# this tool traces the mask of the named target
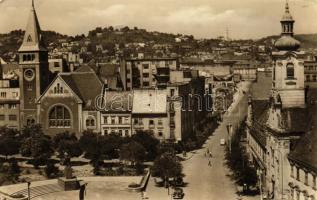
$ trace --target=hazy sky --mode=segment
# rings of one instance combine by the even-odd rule
[[[77,34],[86,33],[90,30],[98,26],[114,26],[127,25],[131,27],[135,26],[155,31],[189,34],[193,35],[197,38],[213,38],[224,34],[227,26],[229,30],[230,37],[235,39],[240,38],[258,38],[269,35],[280,33],[280,26],[279,21],[284,11],[285,0],[35,0],[36,7],[40,23],[43,30],[54,30],[61,33],[73,35]],[[24,29],[31,5],[31,0],[0,0],[0,32],[3,33],[15,29],[20,28]],[[296,33],[317,33],[317,0],[290,0],[290,6],[291,12],[296,21],[295,28]]]

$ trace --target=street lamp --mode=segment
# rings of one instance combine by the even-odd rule
[[[31,182],[29,180],[27,183],[28,196],[28,200],[31,200],[30,193],[30,188]]]

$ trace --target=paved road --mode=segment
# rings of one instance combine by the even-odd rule
[[[202,149],[190,153],[187,155],[191,158],[183,162],[184,172],[185,176],[184,181],[188,185],[184,188],[185,200],[233,200],[237,199],[236,191],[237,191],[236,187],[232,180],[227,175],[230,173],[225,164],[225,154],[224,149],[225,147],[220,145],[220,139],[224,138],[227,142],[228,136],[226,125],[230,122],[235,129],[245,117],[247,113],[247,102],[249,83],[243,83],[240,92],[235,96],[235,100],[221,124],[215,132],[214,135],[209,138]],[[155,186],[154,179],[151,177],[147,189],[147,197],[151,200],[163,200],[172,199],[170,195],[168,197],[166,188],[159,188]],[[212,158],[210,159],[204,156],[207,148],[212,152]],[[260,199],[256,197],[252,198],[243,197],[242,200]],[[211,161],[211,166],[208,166],[209,160]],[[243,94],[242,90],[247,92]]]
[[[229,171],[225,164],[225,157],[224,149],[225,147],[220,145],[220,139],[228,137],[226,126],[229,123],[233,124],[235,127],[243,120],[247,113],[247,94],[240,93],[235,100],[228,114],[224,118],[223,122],[205,144],[203,149],[198,150],[192,158],[183,162],[185,177],[184,181],[188,183],[187,187],[184,188],[185,195],[185,199],[190,200],[232,200],[237,199],[236,191],[236,187],[231,179],[228,177]],[[205,152],[208,147],[212,153],[212,158],[210,159],[205,157]],[[244,90],[246,92],[249,84],[243,84]],[[209,159],[211,162],[211,166],[208,166]]]

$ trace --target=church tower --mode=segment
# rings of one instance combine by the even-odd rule
[[[285,11],[281,21],[282,31],[280,38],[276,41],[274,45],[277,51],[272,53],[273,59],[272,87],[274,95],[279,95],[283,108],[300,107],[305,107],[304,75],[304,59],[305,53],[298,50],[300,46],[300,42],[293,37],[294,20],[290,12],[288,2],[286,2]]]
[[[32,4],[31,9],[28,20],[23,41],[21,46],[18,51],[19,57],[19,64],[21,72],[20,83],[21,103],[20,101],[21,111],[21,125],[22,127],[29,124],[37,123],[37,110],[36,101],[40,96],[48,84],[49,80],[48,56],[48,52],[43,44],[43,40],[41,31],[34,5],[34,1],[32,0]]]

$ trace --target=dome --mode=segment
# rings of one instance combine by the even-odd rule
[[[292,37],[288,35],[284,36],[283,36],[276,41],[274,45],[278,50],[284,50],[288,51],[291,50],[296,51],[300,46],[300,42]]]

